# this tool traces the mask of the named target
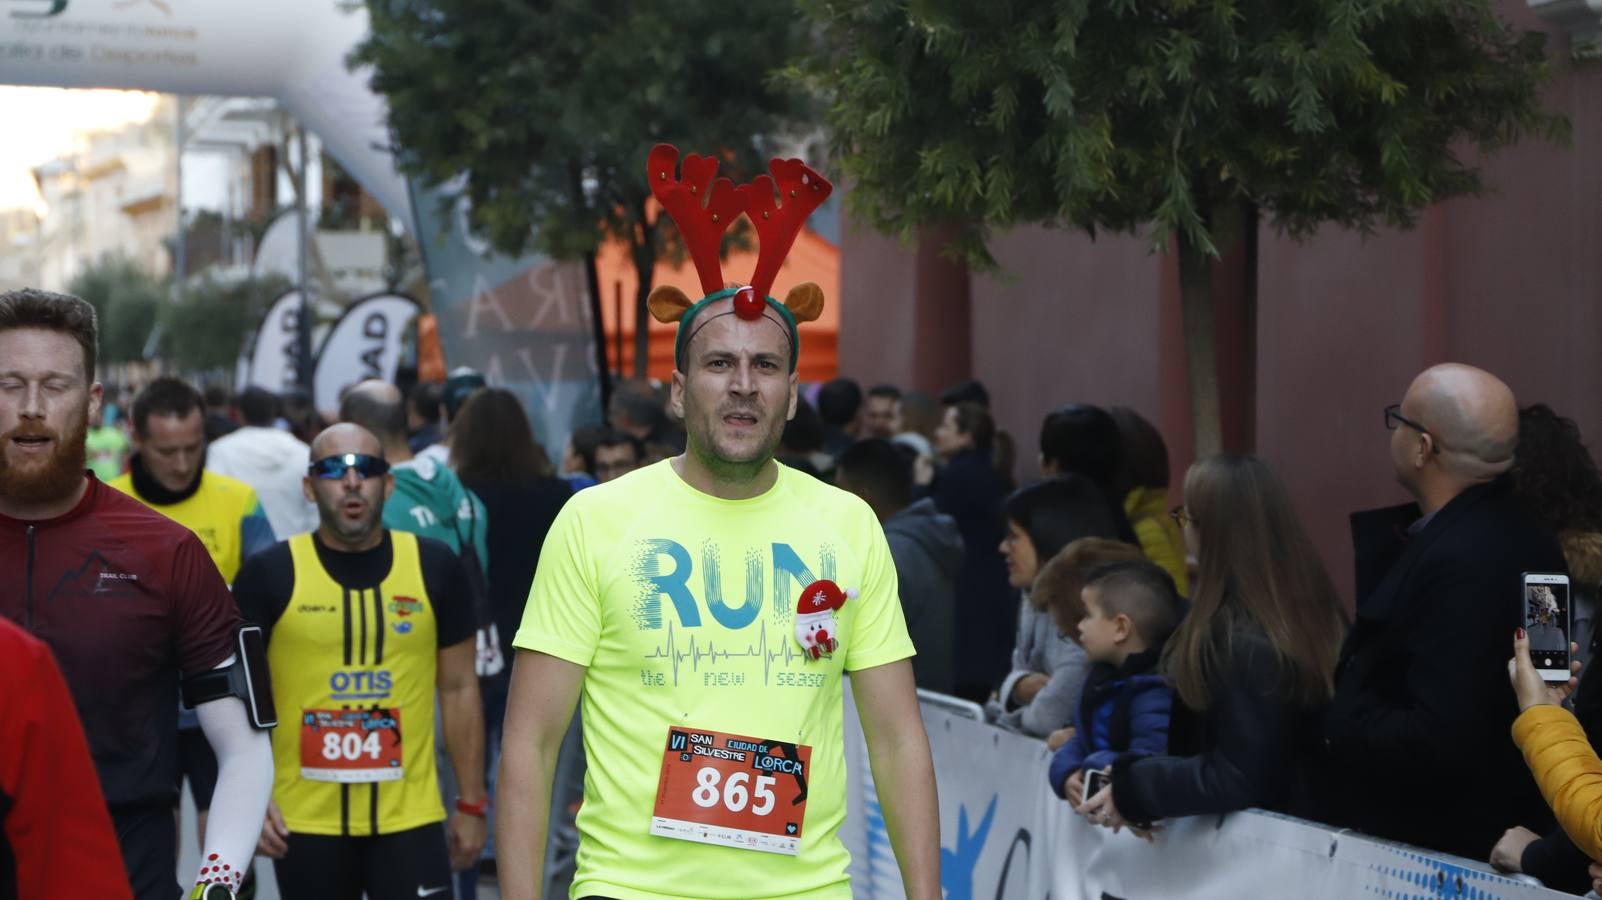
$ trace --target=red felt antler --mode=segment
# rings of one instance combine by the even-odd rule
[[[770,175],[757,176],[752,183],[735,188],[760,238],[759,258],[751,283],[757,297],[767,297],[784,260],[810,215],[832,193],[832,184],[798,159],[771,159],[769,165]],[[782,206],[775,204],[775,184]]]
[[[670,144],[658,144],[648,155],[648,178],[653,194],[677,225],[699,275],[703,292],[709,295],[724,288],[720,262],[721,236],[742,211],[742,202],[729,178],[714,178],[718,167],[717,159],[690,154],[682,160],[682,177],[675,179],[674,170],[680,152]]]

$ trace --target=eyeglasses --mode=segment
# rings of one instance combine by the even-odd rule
[[[1400,404],[1392,404],[1384,408],[1384,415],[1385,427],[1389,430],[1395,431],[1399,424],[1405,425],[1430,438],[1432,454],[1440,452],[1440,443],[1437,437],[1420,423],[1404,416],[1400,412]]]
[[[384,476],[390,471],[390,465],[382,458],[366,454],[348,453],[328,457],[312,462],[308,468],[308,474],[312,477],[329,480],[342,480],[348,471],[353,469],[364,479]]]
[[[1195,522],[1195,518],[1189,515],[1183,503],[1175,506],[1169,510],[1169,515],[1174,522],[1182,528],[1186,524]]]

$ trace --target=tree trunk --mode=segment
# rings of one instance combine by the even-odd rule
[[[1193,456],[1199,460],[1222,452],[1222,432],[1216,350],[1216,333],[1211,281],[1214,259],[1182,233],[1178,236],[1181,297],[1193,441]]]
[[[637,286],[635,310],[635,357],[634,376],[642,379],[648,377],[649,353],[649,324],[651,320],[647,302],[652,286],[656,256],[656,245],[654,237],[654,226],[646,225],[646,211],[642,202],[638,215],[640,242],[632,248],[637,277]]]
[[[596,253],[592,251],[584,254],[583,263],[585,270],[593,334],[595,342],[595,357],[599,380],[601,417],[604,422],[612,391],[611,373],[607,357],[606,337],[602,315],[602,306],[596,257]],[[621,320],[617,326],[620,330],[622,326]]]
[[[648,377],[649,351],[649,323],[651,319],[647,303],[651,287],[650,280],[650,268],[641,271],[635,306],[635,325],[634,348],[635,356],[634,377],[643,379]]]

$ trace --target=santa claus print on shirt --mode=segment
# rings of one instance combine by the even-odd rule
[[[839,647],[838,612],[848,600],[858,596],[855,590],[844,591],[832,580],[820,580],[812,583],[803,590],[797,605],[795,629],[797,638],[807,658],[813,660],[831,656]]]

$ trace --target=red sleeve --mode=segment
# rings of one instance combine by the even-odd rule
[[[0,642],[13,657],[11,669],[25,689],[8,691],[0,709],[0,801],[4,810],[4,834],[17,864],[19,898],[91,897],[133,900],[117,841],[74,705],[60,672],[45,645],[20,634],[0,636]]]
[[[234,653],[234,636],[241,621],[237,605],[211,558],[194,534],[187,534],[174,553],[169,583],[173,604],[175,642],[180,668],[184,675],[196,674],[215,668]]]

